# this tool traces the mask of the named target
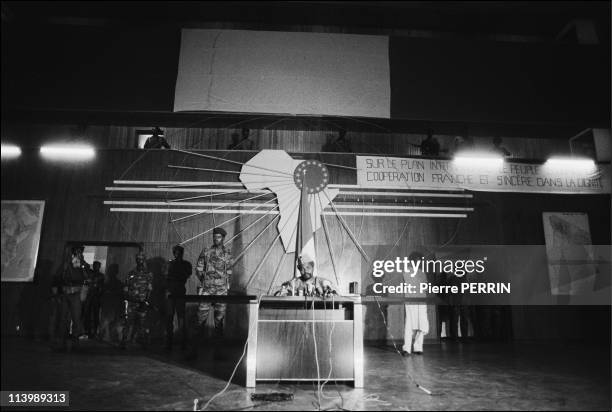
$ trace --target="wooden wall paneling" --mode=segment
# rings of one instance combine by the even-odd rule
[[[129,192],[106,192],[103,187],[109,186],[125,172],[123,179],[146,180],[210,180],[210,175],[206,173],[170,170],[165,165],[185,161],[203,167],[225,167],[231,170],[239,170],[239,166],[208,159],[186,159],[185,154],[160,150],[144,152],[140,150],[98,150],[96,160],[78,165],[52,163],[39,157],[37,150],[26,150],[18,161],[2,162],[2,199],[46,199],[46,203],[38,262],[47,267],[39,270],[33,285],[2,285],[3,297],[7,296],[12,307],[16,307],[24,290],[33,288],[43,302],[51,274],[61,265],[63,248],[67,241],[73,241],[142,242],[149,257],[164,262],[171,258],[171,246],[180,240],[169,221],[170,216],[162,213],[111,213],[103,201],[109,199],[164,199],[166,194],[161,192],[151,195]],[[393,257],[408,253],[414,245],[440,245],[450,240],[451,244],[542,244],[541,211],[583,211],[589,214],[593,244],[610,244],[610,196],[575,196],[475,193],[475,212],[460,221],[440,219],[362,218],[358,216],[345,216],[347,224],[365,246],[385,245],[385,251],[395,244],[406,221],[409,226],[400,240],[401,248],[392,251]],[[338,257],[337,262],[343,281],[360,278],[363,263],[352,242],[336,218],[327,215],[332,242]],[[257,265],[276,234],[276,227],[269,229],[249,252],[236,272],[236,282],[243,283]],[[266,291],[282,254],[279,241],[273,248],[253,286]],[[194,235],[214,226],[211,215],[186,223],[180,231],[182,236]],[[306,158],[319,158],[328,163],[354,165],[354,155],[333,153],[329,154],[301,154]],[[210,242],[210,234],[186,246],[186,258],[194,263],[201,249]],[[353,171],[329,167],[333,183],[355,183]],[[222,151],[209,154],[244,162],[256,153]],[[257,216],[244,215],[227,228],[230,234],[252,222]],[[266,225],[262,220],[240,240],[242,247]],[[128,138],[128,129],[110,127],[109,132],[119,141]],[[294,256],[289,255],[283,265],[282,276],[291,276]],[[329,256],[322,251],[320,262],[331,275]],[[215,180],[237,181],[236,175],[216,174]],[[232,215],[215,215],[216,222]],[[39,332],[44,331],[44,321],[39,321]],[[318,246],[320,251],[325,244],[322,240]],[[319,230],[319,240],[325,239]],[[241,248],[233,246],[234,253]]]
[[[311,322],[262,322],[258,324],[257,378],[274,381],[285,380],[316,379],[320,376],[322,380],[329,375],[331,379],[348,380],[353,379],[353,323],[344,321],[332,324],[328,322],[314,322],[314,332]],[[316,339],[317,352],[314,351],[315,347],[312,342]],[[317,371],[316,356],[321,368]],[[324,349],[331,348],[331,352]]]
[[[19,141],[24,141],[35,147],[57,141],[72,142],[89,142],[98,148],[136,148],[137,143],[136,130],[147,130],[157,125],[126,126],[120,125],[79,125],[75,124],[53,125],[37,124],[31,125],[17,124],[15,125],[3,125],[3,135],[14,136]],[[326,141],[327,134],[337,137],[337,124],[329,120],[304,120],[303,130],[286,130],[274,127],[282,126],[282,122],[273,121],[263,129],[251,129],[250,139],[254,141],[256,149],[283,149],[290,152],[320,152]],[[242,126],[249,127],[249,122],[229,118],[226,127],[207,127],[207,121],[220,115],[209,115],[185,127],[162,127],[165,131],[165,137],[173,148],[192,150],[225,150],[231,142],[231,134],[236,133],[240,134]],[[418,145],[425,138],[425,129],[422,134],[408,133],[400,133],[382,128],[378,133],[349,131],[346,136],[351,142],[354,153],[363,153],[397,155],[420,155],[420,150],[414,144]],[[553,154],[569,154],[569,143],[564,139],[529,138],[517,136],[507,137],[502,136],[503,144],[516,158],[544,159]],[[453,152],[455,135],[435,135],[443,149],[450,150],[441,154],[447,155]],[[489,149],[492,145],[493,136],[485,137],[478,136],[473,138],[476,148]]]

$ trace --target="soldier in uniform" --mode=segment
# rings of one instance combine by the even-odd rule
[[[146,256],[142,250],[136,256],[136,268],[128,273],[124,289],[126,298],[125,303],[125,321],[121,346],[125,347],[129,336],[129,341],[133,342],[135,337],[142,339],[145,343],[148,333],[146,326],[146,322],[150,296],[153,288],[153,274],[147,270],[146,263]]]
[[[233,261],[230,249],[224,246],[224,240],[227,232],[221,228],[214,228],[213,233],[213,245],[209,248],[205,248],[201,253],[197,261],[196,272],[199,281],[198,294],[203,295],[227,295],[231,284],[232,268]],[[199,337],[202,337],[204,327],[211,309],[214,309],[214,324],[216,337],[223,336],[223,323],[226,311],[226,303],[218,303],[204,302],[199,304],[198,311],[198,321]]]

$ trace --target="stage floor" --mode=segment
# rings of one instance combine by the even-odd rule
[[[343,384],[326,383],[320,396],[320,409],[395,410],[459,410],[463,409],[494,410],[610,410],[610,347],[541,343],[494,344],[490,343],[447,343],[425,345],[425,355],[402,358],[390,347],[365,347],[365,389],[357,390]],[[155,349],[144,351],[136,349],[121,350],[110,345],[94,341],[85,342],[73,353],[53,353],[45,343],[18,338],[2,338],[2,390],[70,390],[71,409],[90,410],[193,410],[194,399],[201,399],[200,407],[222,388],[242,350],[240,345],[205,350],[195,364],[184,361],[178,350],[169,355]],[[319,410],[317,386],[310,383],[294,384],[260,384],[252,391],[234,383],[210,405],[209,410]],[[285,391],[295,394],[292,402],[252,403],[249,395],[253,392]],[[421,385],[434,393],[432,397],[416,387],[410,376]]]

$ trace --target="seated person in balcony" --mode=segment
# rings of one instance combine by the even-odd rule
[[[421,151],[421,155],[426,156],[439,156],[440,152],[440,144],[437,139],[433,137],[433,130],[428,128],[427,134],[427,138],[422,141],[420,145]]]
[[[242,132],[242,139],[238,141],[238,134],[234,132],[231,136],[233,142],[228,146],[227,150],[255,150],[254,143],[250,138],[249,140],[250,129],[246,128],[243,128],[241,134]]]
[[[334,143],[335,144],[336,152],[351,153],[353,152],[352,145],[350,140],[346,138],[346,130],[342,129],[339,131],[339,135],[338,137]]]
[[[163,136],[163,131],[159,127],[155,127],[152,131],[152,136],[148,138],[144,145],[144,149],[159,149],[163,148],[170,149],[170,146]]]
[[[498,136],[494,137],[492,151],[504,157],[509,157],[511,156],[511,152],[506,148],[502,145],[502,138]]]
[[[322,146],[321,151],[324,152],[335,152],[336,150],[334,139],[334,135],[332,134],[327,134],[326,137],[326,141],[324,145]]]
[[[298,260],[297,268],[300,274],[293,279],[282,284],[280,290],[275,293],[275,296],[324,296],[337,295],[336,289],[332,283],[327,279],[317,276],[313,276],[315,264],[313,259],[307,255],[302,255]]]
[[[452,153],[455,154],[468,151],[473,150],[474,146],[474,143],[471,137],[467,136],[456,136],[453,141],[453,146]]]

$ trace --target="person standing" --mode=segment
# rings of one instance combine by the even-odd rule
[[[471,316],[471,307],[466,305],[468,296],[467,296],[462,293],[462,283],[469,283],[467,276],[469,275],[458,276],[452,272],[446,275],[448,278],[447,284],[457,287],[460,292],[458,293],[449,294],[448,300],[449,322],[449,338],[454,341],[459,340],[459,331],[461,335],[461,340],[466,341],[469,333],[469,324]]]
[[[84,246],[78,246],[72,248],[69,262],[65,265],[62,277],[62,289],[64,296],[63,300],[65,307],[64,311],[69,312],[69,318],[66,319],[66,330],[70,327],[69,321],[72,321],[71,335],[81,340],[87,338],[84,332],[81,316],[82,314],[82,303],[85,299],[86,288],[85,282],[88,277],[89,266],[83,256]]]
[[[94,338],[98,334],[98,330],[100,319],[101,300],[104,286],[104,275],[100,270],[102,264],[98,261],[93,261],[93,271],[89,272],[89,277],[86,282],[88,286],[87,295],[84,305],[84,328],[90,339]]]
[[[51,293],[49,301],[49,336],[51,348],[54,350],[65,350],[65,339],[68,335],[66,320],[66,317],[64,311],[66,307],[63,301],[62,286],[62,273],[54,275],[51,282]]]
[[[405,304],[404,343],[402,349],[402,355],[408,356],[412,353],[419,354],[423,354],[423,346],[424,336],[429,333],[429,323],[427,313],[427,305],[423,303]],[[414,276],[408,273],[409,278],[406,279],[406,283],[417,285],[417,291],[419,283],[426,283],[427,279],[426,275],[423,271],[419,269]],[[424,256],[418,252],[414,252],[408,257],[412,262],[422,261]],[[416,297],[425,297],[425,295],[410,295]]]
[[[221,228],[213,228],[213,245],[209,248],[204,248],[198,258],[192,285],[195,284],[195,292],[199,295],[210,296],[222,296],[227,295],[231,285],[232,267],[233,262],[230,249],[225,247],[224,242],[226,231]],[[219,338],[223,336],[223,325],[227,303],[209,302],[198,303],[195,318],[191,318],[190,327],[193,333],[187,358],[192,359],[197,357],[199,345],[204,341],[206,330],[206,325],[210,312],[213,311],[215,337]]]
[[[426,156],[439,156],[440,152],[440,144],[437,139],[433,135],[433,130],[428,128],[426,139],[423,140],[420,145],[421,151],[421,155]]]
[[[126,278],[126,283],[124,288],[125,296],[125,315],[121,346],[125,348],[128,341],[133,342],[135,338],[140,338],[144,344],[148,341],[148,331],[146,327],[147,316],[151,293],[153,289],[153,274],[147,270],[146,263],[146,255],[142,250],[135,256],[136,262],[136,268],[129,272]]]
[[[200,282],[200,286],[198,290],[198,295],[227,295],[231,285],[232,267],[233,262],[230,248],[225,247],[224,242],[226,234],[225,230],[217,227],[213,229],[213,245],[209,248],[205,248],[199,256],[196,268],[196,273]],[[209,316],[209,312],[213,309],[215,334],[220,338],[223,334],[223,323],[226,312],[227,303],[222,303],[202,302],[198,308],[198,316],[199,330],[203,329]]]
[[[119,268],[118,264],[111,264],[106,270],[101,299],[101,320],[99,330],[99,336],[101,340],[117,341],[121,342],[123,324],[124,320],[123,283],[117,277]]]
[[[255,150],[255,145],[254,141],[249,138],[250,133],[250,129],[244,127],[241,132],[241,140],[237,140],[239,136],[235,133],[231,135],[232,143],[226,148],[229,150]]]
[[[343,129],[341,129],[338,133],[338,137],[335,141],[334,144],[335,148],[335,152],[349,153],[353,153],[352,145],[350,140],[346,138],[346,135],[347,131]]]
[[[503,157],[510,157],[511,153],[508,149],[501,145],[503,141],[502,138],[498,136],[495,136],[493,140],[493,146],[491,150],[495,153],[499,154]]]
[[[186,344],[185,311],[185,302],[184,297],[186,293],[185,283],[191,275],[192,270],[192,266],[190,262],[183,260],[184,249],[181,245],[176,245],[172,248],[174,259],[169,262],[167,274],[166,285],[167,308],[166,341],[165,350],[172,350],[174,331],[174,316],[176,315],[179,330],[181,330],[183,339],[182,344],[184,349]]]
[[[297,259],[297,268],[299,272],[299,276],[294,277],[293,279],[283,283],[280,290],[276,292],[275,296],[329,296],[337,294],[336,288],[330,280],[318,276],[314,276],[315,262],[313,258],[306,254],[304,254]]]
[[[171,147],[163,136],[163,131],[159,127],[155,127],[152,131],[152,135],[147,139],[144,145],[144,149],[163,149],[161,148],[170,149]]]
[[[324,145],[322,146],[321,151],[324,152],[334,152],[336,151],[336,147],[334,143],[334,137],[336,137],[332,134],[327,134],[326,137],[326,141]]]

